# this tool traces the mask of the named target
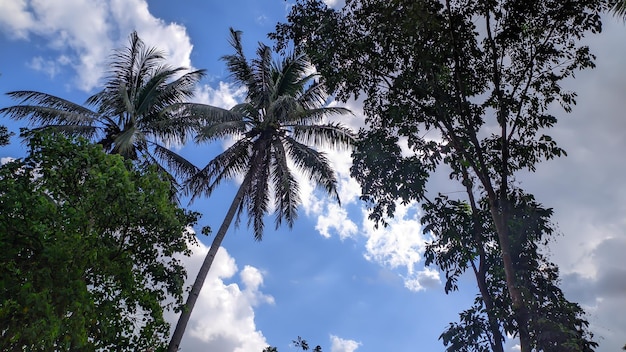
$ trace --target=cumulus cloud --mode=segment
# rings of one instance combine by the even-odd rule
[[[348,218],[348,214],[345,208],[342,208],[337,204],[332,203],[327,206],[327,212],[318,216],[315,229],[324,237],[329,238],[331,237],[330,230],[332,227],[338,233],[339,237],[343,240],[357,234],[358,230],[356,224]]]
[[[379,263],[391,269],[402,268],[405,286],[412,291],[420,291],[430,287],[438,286],[440,282],[439,273],[431,268],[423,268],[420,264],[425,247],[426,238],[423,236],[419,219],[418,207],[417,203],[403,204],[398,202],[394,219],[388,219],[388,226],[375,228],[374,224],[364,213],[363,230],[367,236],[365,259]]]
[[[230,83],[219,81],[216,89],[209,85],[202,85],[194,97],[194,102],[205,104],[218,107],[225,109],[230,109],[243,100],[245,96],[246,91],[245,87],[238,87]]]
[[[580,273],[573,272],[564,275],[562,287],[568,298],[580,304],[587,312],[591,330],[595,333],[597,342],[607,350],[619,350],[623,345],[624,328],[626,324],[626,315],[614,313],[626,311],[626,302],[624,298],[626,291],[626,271],[623,266],[623,254],[626,250],[626,238],[610,238],[603,241],[592,250],[590,257],[592,258],[591,262],[599,268],[598,272],[592,276],[586,276]]]
[[[54,60],[47,60],[40,56],[36,56],[28,63],[28,67],[37,71],[40,71],[46,74],[51,78],[54,78],[60,71],[62,67],[70,63],[68,56],[60,56]]]
[[[333,352],[352,352],[356,350],[362,343],[352,340],[348,339],[344,339],[334,335],[330,335],[331,344],[330,351]]]
[[[28,4],[26,0],[16,0],[14,1],[6,1],[0,2],[0,27],[9,35],[15,38],[24,39],[28,38],[28,28],[34,25],[35,20],[32,15],[27,9]]]
[[[181,345],[182,351],[202,351],[207,350],[240,352],[255,351],[260,351],[268,345],[267,341],[260,330],[256,328],[254,308],[261,304],[274,304],[274,298],[260,291],[263,284],[263,275],[258,269],[251,266],[245,266],[242,270],[238,269],[235,261],[224,248],[220,248],[197,301]],[[185,285],[191,285],[208,250],[207,246],[200,243],[193,248],[193,256],[181,258],[188,272],[188,276]],[[172,331],[175,326],[178,316],[170,312],[166,317],[172,325]],[[230,281],[239,273],[241,285]]]
[[[148,46],[155,46],[164,51],[173,66],[191,67],[190,55],[193,48],[184,27],[173,23],[167,23],[150,15],[146,0],[112,0],[95,2],[87,0],[59,0],[55,1],[37,0],[19,0],[0,2],[0,27],[9,37],[20,40],[25,40],[34,36],[45,39],[49,48],[48,57],[39,56],[30,60],[30,67],[53,76],[69,64],[76,73],[76,83],[80,89],[88,91],[98,86],[105,72],[105,68],[112,49],[127,45],[128,34],[135,29]]]
[[[342,241],[348,238],[366,238],[364,257],[368,260],[379,264],[383,267],[400,273],[408,290],[417,291],[440,286],[439,272],[430,268],[424,268],[421,263],[425,244],[418,213],[419,205],[415,203],[404,205],[398,202],[395,217],[389,220],[389,226],[376,228],[374,222],[368,219],[368,212],[359,200],[361,189],[357,181],[350,176],[350,168],[352,164],[351,151],[334,150],[322,147],[336,173],[338,181],[338,191],[341,201],[341,207],[328,197],[314,190],[313,186],[305,180],[300,181],[303,201],[303,207],[308,217],[316,218],[316,230],[326,239],[336,234]],[[352,111],[353,115],[341,117],[340,121],[355,131],[364,126],[363,102],[351,100],[343,105],[333,101],[332,105],[344,106]],[[361,210],[355,213],[348,211],[348,205],[352,205]],[[361,218],[360,228],[355,220]]]

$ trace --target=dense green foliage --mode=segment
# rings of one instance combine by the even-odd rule
[[[324,153],[316,150],[310,146],[349,147],[353,141],[353,132],[341,124],[324,121],[329,115],[349,113],[346,109],[327,106],[328,98],[323,85],[315,80],[316,75],[308,72],[310,65],[307,57],[299,52],[286,55],[279,61],[273,61],[271,49],[260,42],[257,52],[257,57],[250,61],[245,57],[241,42],[241,32],[231,30],[231,43],[236,53],[223,57],[236,84],[246,86],[247,92],[245,100],[228,111],[210,106],[194,106],[191,113],[202,118],[204,125],[198,132],[197,142],[213,141],[231,137],[237,139],[235,143],[213,159],[186,183],[194,197],[203,194],[209,196],[222,181],[237,176],[243,176],[243,180],[216,235],[189,295],[185,310],[181,315],[169,347],[170,352],[177,350],[196,300],[215,256],[233,219],[246,211],[256,239],[261,241],[264,227],[264,218],[270,210],[270,201],[274,200],[275,224],[277,229],[284,220],[291,228],[297,216],[297,208],[300,204],[299,189],[297,179],[288,164],[289,160],[312,181],[338,200],[336,177]]]
[[[562,89],[560,83],[578,70],[593,67],[593,55],[579,40],[588,33],[601,31],[600,13],[607,9],[607,2],[600,0],[559,1],[477,0],[348,0],[340,10],[329,9],[321,0],[299,0],[291,9],[287,23],[279,24],[273,36],[279,48],[286,48],[293,39],[296,47],[308,54],[330,90],[343,100],[363,96],[367,127],[360,132],[352,172],[362,187],[362,199],[370,203],[372,219],[384,225],[386,217],[393,216],[397,201],[423,203],[424,231],[435,239],[428,249],[429,262],[439,265],[447,274],[446,291],[457,289],[455,279],[470,267],[481,291],[476,306],[461,314],[461,323],[450,327],[441,337],[452,350],[482,351],[487,350],[502,351],[504,331],[519,336],[522,351],[541,350],[587,350],[596,345],[589,340],[581,308],[567,301],[557,286],[557,270],[540,253],[539,248],[551,237],[552,229],[548,224],[551,213],[518,188],[515,178],[520,173],[535,170],[536,163],[566,154],[546,132],[558,122],[554,113],[557,103],[568,113],[575,103],[576,94]],[[446,191],[426,186],[438,169],[448,173],[451,181],[465,191],[456,198],[436,193]],[[564,347],[555,347],[549,343],[550,337]],[[407,142],[408,150],[401,149],[400,142]]]
[[[80,135],[102,145],[106,152],[121,155],[128,159],[138,161],[144,165],[155,165],[174,182],[174,174],[189,175],[194,170],[194,166],[181,156],[166,147],[172,143],[183,143],[198,124],[194,116],[187,113],[187,109],[191,104],[186,101],[193,95],[196,82],[204,75],[203,69],[189,72],[183,67],[174,68],[167,65],[165,55],[155,48],[146,46],[134,31],[130,36],[129,46],[117,51],[112,55],[109,67],[109,74],[102,90],[87,99],[85,106],[68,101],[62,98],[39,92],[29,91],[17,91],[7,93],[12,98],[19,101],[19,105],[0,109],[0,113],[15,119],[26,119],[38,128],[43,128],[69,135]]]
[[[12,133],[9,132],[6,126],[0,126],[0,146],[3,146],[9,144]]]
[[[84,140],[74,140],[36,133],[29,140],[28,156],[3,165],[0,169],[0,291],[0,351],[95,351],[99,350],[136,351],[163,346],[169,335],[169,325],[163,318],[163,310],[181,306],[185,271],[174,255],[189,254],[188,243],[195,238],[188,230],[196,221],[198,215],[183,210],[170,200],[169,185],[153,167],[147,169],[134,166],[119,156],[105,154],[101,146],[89,144]]]

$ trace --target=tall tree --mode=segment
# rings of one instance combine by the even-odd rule
[[[459,323],[452,323],[440,337],[449,351],[503,351],[504,333],[514,334],[517,330],[502,268],[502,261],[498,248],[490,244],[496,243],[497,239],[486,199],[481,199],[476,217],[466,202],[455,200],[440,194],[432,202],[424,205],[425,213],[423,220],[426,225],[424,231],[438,234],[428,245],[425,252],[426,264],[436,263],[446,275],[445,293],[458,289],[457,280],[467,270],[475,275],[480,292],[471,308],[461,312]],[[593,336],[587,331],[588,323],[584,318],[584,312],[580,306],[567,300],[558,286],[558,268],[538,249],[550,241],[554,232],[550,219],[553,210],[544,208],[531,197],[517,189],[508,197],[512,200],[511,221],[511,234],[513,253],[516,259],[514,266],[519,278],[520,285],[529,305],[528,330],[536,351],[591,351],[598,345],[591,340]]]
[[[197,125],[197,121],[189,114],[186,108],[190,104],[186,102],[194,93],[195,84],[204,74],[204,70],[189,71],[182,67],[172,67],[166,63],[164,53],[152,47],[146,47],[136,32],[130,34],[129,46],[115,52],[112,56],[104,89],[88,98],[85,106],[68,101],[62,98],[35,91],[17,91],[6,93],[12,98],[19,101],[19,105],[0,109],[0,113],[15,119],[28,119],[34,126],[67,134],[83,136],[103,145],[105,151],[147,164],[155,164],[174,181],[174,174],[190,175],[195,167],[181,156],[166,147],[169,145],[184,142]]]
[[[151,348],[165,348],[169,334],[169,325],[163,318],[163,311],[182,306],[185,270],[176,256],[190,253],[187,244],[195,236],[187,229],[195,224],[198,214],[186,211],[170,200],[169,185],[154,168],[143,169],[124,161],[120,156],[108,155],[100,147],[83,140],[68,140],[61,135],[31,134],[28,156],[0,166],[0,304],[0,351],[145,351]]]
[[[559,84],[580,69],[593,67],[593,54],[578,41],[587,33],[601,31],[600,13],[606,9],[606,2],[601,0],[560,1],[478,0],[374,1],[348,0],[340,10],[330,9],[320,0],[299,0],[292,9],[285,24],[279,24],[274,35],[280,49],[290,40],[307,53],[332,92],[342,100],[364,94],[368,129],[362,130],[354,157],[353,175],[362,185],[363,199],[371,203],[373,219],[380,221],[393,214],[396,200],[419,201],[426,205],[433,201],[427,192],[426,183],[433,172],[444,164],[451,178],[466,191],[458,200],[476,224],[480,224],[482,199],[488,212],[490,225],[495,237],[491,242],[478,236],[476,246],[484,249],[495,244],[503,272],[504,285],[512,313],[515,330],[523,352],[528,352],[539,345],[531,330],[536,298],[526,292],[524,274],[516,266],[523,252],[516,248],[514,210],[515,176],[521,172],[534,171],[537,163],[563,155],[563,151],[550,136],[543,134],[558,121],[550,109],[559,103],[568,113],[575,103],[575,93],[563,90]],[[452,259],[460,266],[487,259],[477,252]],[[410,153],[403,153],[398,145],[399,137],[408,142]],[[460,215],[456,208],[446,219]],[[467,237],[479,231],[464,231]],[[383,161],[388,168],[379,168]]]
[[[223,56],[235,82],[247,87],[247,94],[244,102],[227,111],[209,106],[195,107],[193,113],[206,119],[206,125],[199,131],[197,142],[211,141],[234,136],[236,142],[212,160],[188,181],[188,186],[194,197],[204,194],[208,196],[224,180],[239,175],[243,175],[243,180],[213,241],[192,288],[169,346],[169,352],[177,350],[192,311],[210,267],[232,221],[246,211],[249,218],[248,225],[253,225],[255,240],[261,240],[264,228],[264,216],[269,212],[271,197],[274,205],[275,224],[278,229],[284,219],[291,228],[297,216],[297,208],[300,203],[298,183],[287,162],[291,160],[297,169],[339,201],[336,186],[336,177],[324,153],[312,149],[309,145],[347,147],[353,142],[353,133],[347,128],[337,123],[323,121],[328,115],[349,113],[346,109],[327,106],[328,98],[322,84],[315,80],[306,56],[299,53],[288,54],[280,61],[272,61],[272,50],[260,42],[257,52],[257,57],[250,62],[245,57],[241,42],[241,32],[231,30],[230,42],[236,54]]]

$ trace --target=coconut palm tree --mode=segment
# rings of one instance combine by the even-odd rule
[[[171,170],[176,174],[191,175],[196,168],[188,161],[168,148],[168,144],[183,143],[191,132],[197,127],[196,119],[188,113],[190,103],[185,103],[193,94],[195,85],[204,75],[204,70],[190,71],[182,67],[175,68],[166,64],[164,53],[152,47],[146,47],[135,31],[130,36],[130,45],[113,53],[110,68],[103,90],[88,98],[84,105],[77,104],[59,97],[35,91],[17,91],[6,93],[12,98],[19,101],[18,105],[0,109],[0,113],[7,115],[14,119],[26,119],[38,129],[47,129],[61,133],[82,136],[101,144],[107,152],[121,155],[125,158],[148,164],[154,164],[167,175],[171,182],[175,180]]]
[[[308,145],[340,147],[349,147],[353,141],[353,134],[350,129],[337,123],[323,121],[329,115],[350,113],[347,109],[327,106],[327,95],[321,83],[316,81],[307,58],[299,53],[288,54],[280,62],[272,61],[272,53],[269,47],[260,42],[256,58],[248,62],[243,52],[240,32],[231,29],[230,42],[236,54],[223,56],[235,82],[248,88],[244,102],[233,107],[229,113],[209,106],[194,110],[194,114],[205,117],[207,123],[199,132],[196,138],[197,142],[207,142],[229,137],[236,137],[236,142],[212,160],[186,183],[193,197],[210,194],[222,181],[237,176],[243,176],[243,180],[214,239],[190,292],[167,351],[177,351],[193,307],[215,256],[233,219],[239,219],[242,212],[247,212],[249,225],[253,225],[255,239],[262,240],[265,217],[273,204],[276,228],[280,226],[284,219],[291,228],[297,216],[297,209],[300,203],[298,183],[288,161],[338,201],[336,177],[324,153],[314,150]]]

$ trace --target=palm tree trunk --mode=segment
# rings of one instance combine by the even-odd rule
[[[217,252],[234,217],[243,199],[249,180],[248,176],[240,186],[236,195],[215,237],[199,271],[180,316],[168,347],[168,352],[176,352],[178,350],[192,311],[194,307],[202,287],[213,262]]]

